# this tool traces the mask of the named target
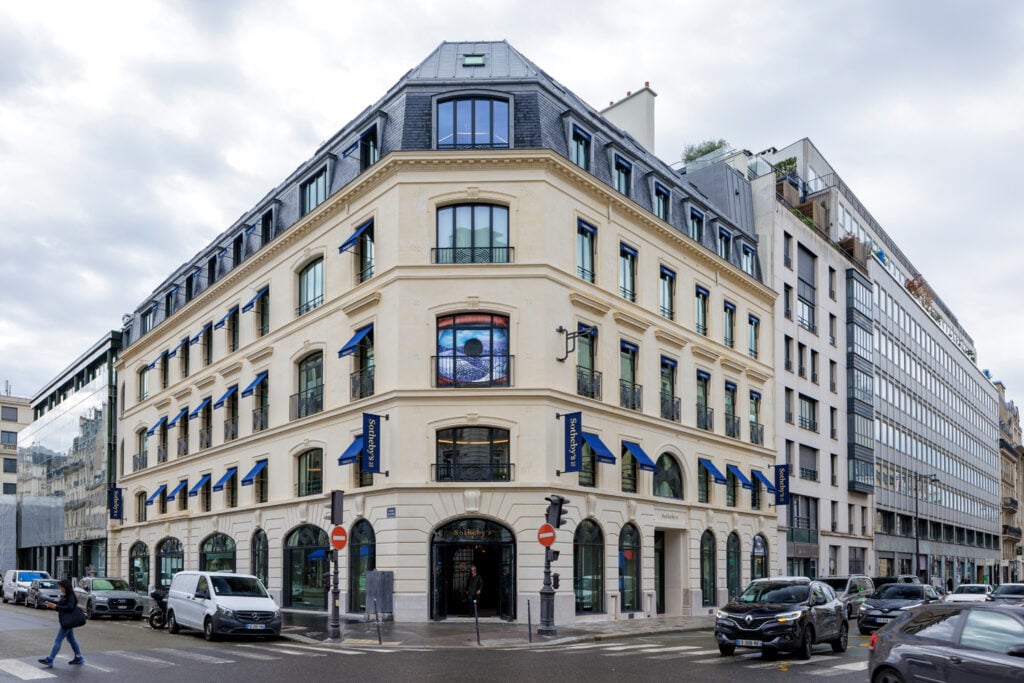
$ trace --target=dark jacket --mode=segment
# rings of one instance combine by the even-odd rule
[[[467,594],[470,601],[475,600],[479,600],[483,585],[483,578],[478,574],[475,576],[471,576],[468,581],[467,586]]]
[[[71,627],[69,623],[71,616],[77,607],[77,597],[73,591],[62,596],[56,606],[56,610],[58,613],[58,617],[61,627],[66,630],[70,630]]]

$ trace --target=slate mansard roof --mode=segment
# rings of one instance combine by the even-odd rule
[[[264,246],[262,232],[269,221],[268,243],[302,218],[301,184],[328,162],[328,197],[361,175],[359,140],[368,130],[376,130],[380,158],[394,151],[422,151],[434,149],[434,110],[438,96],[467,92],[510,96],[511,149],[549,149],[568,158],[572,126],[577,125],[593,138],[590,174],[613,186],[611,158],[617,153],[633,164],[634,191],[630,199],[651,212],[653,181],[671,190],[674,206],[684,199],[731,232],[736,242],[730,259],[738,266],[744,244],[756,254],[757,237],[754,230],[749,185],[743,175],[721,164],[697,183],[677,172],[504,41],[488,42],[444,42],[421,63],[405,74],[382,98],[355,117],[208,246],[166,278],[136,310],[124,317],[124,347],[142,338],[142,317],[149,313],[150,330],[188,303],[185,297],[185,280],[193,282],[193,299],[212,284],[208,275],[212,263],[216,281],[236,266],[232,254],[240,237],[242,261]],[[672,224],[681,231],[687,231],[682,209],[673,209]],[[715,236],[706,228],[704,246],[714,251]],[[706,196],[697,184],[708,190],[729,188]],[[755,265],[755,276],[760,279],[760,267]]]

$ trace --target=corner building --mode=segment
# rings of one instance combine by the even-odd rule
[[[340,553],[341,608],[351,614],[374,610],[367,596],[367,571],[393,571],[395,620],[422,621],[466,615],[465,585],[473,563],[483,578],[479,615],[526,621],[528,599],[536,617],[545,555],[536,538],[550,493],[568,497],[566,525],[558,530],[556,623],[706,612],[752,577],[777,572],[776,517],[769,505],[774,416],[772,335],[746,327],[751,317],[771,331],[775,293],[761,282],[749,186],[743,174],[723,168],[729,204],[720,207],[621,130],[504,43],[444,43],[197,256],[172,274],[127,319],[119,371],[119,485],[126,514],[111,530],[110,561],[142,591],[184,568],[231,569],[259,574],[285,608],[327,610],[330,566],[328,511],[331,490],[343,490],[348,547]],[[566,472],[566,414],[581,414],[580,471]],[[368,453],[363,416],[371,415],[379,448]],[[653,106],[654,94],[647,88],[631,96]]]

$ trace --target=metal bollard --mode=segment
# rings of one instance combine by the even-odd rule
[[[374,598],[374,607],[376,622],[376,626],[378,638],[378,644],[382,645],[381,629],[380,624],[380,618],[377,604],[377,600],[378,599]]]
[[[474,614],[474,618],[476,630],[476,634],[477,644],[481,645],[478,614],[478,604],[476,599],[473,600]]]
[[[528,630],[529,642],[532,643],[532,617],[530,600],[528,598],[527,602],[528,620]]]

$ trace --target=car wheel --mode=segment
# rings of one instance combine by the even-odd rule
[[[208,618],[204,622],[203,633],[205,640],[209,641],[213,641],[217,639],[217,635],[215,631],[212,619]]]
[[[884,667],[875,671],[875,672],[871,679],[872,683],[904,683],[904,679],[895,669]]]
[[[848,624],[844,622],[840,624],[840,637],[830,642],[833,653],[842,653],[847,650],[848,642]]]
[[[86,618],[90,620],[94,619],[96,615],[95,616],[94,607],[91,602],[86,604],[85,614]]]
[[[847,605],[846,614],[846,619],[848,620],[852,619],[854,615],[854,611],[852,603]]]
[[[0,600],[2,600],[2,603],[6,604],[8,601],[7,596],[6,598],[6,593],[0,593]]]
[[[724,644],[720,643],[718,647],[721,655],[724,656],[730,656],[734,655],[735,651],[735,645],[731,644]]]
[[[173,634],[177,634],[180,630],[180,626],[177,621],[173,610],[167,614],[167,626],[169,633]]]
[[[811,658],[814,640],[814,635],[813,628],[809,626],[805,628],[800,644],[799,648],[796,653],[796,658],[800,660],[807,660]]]

